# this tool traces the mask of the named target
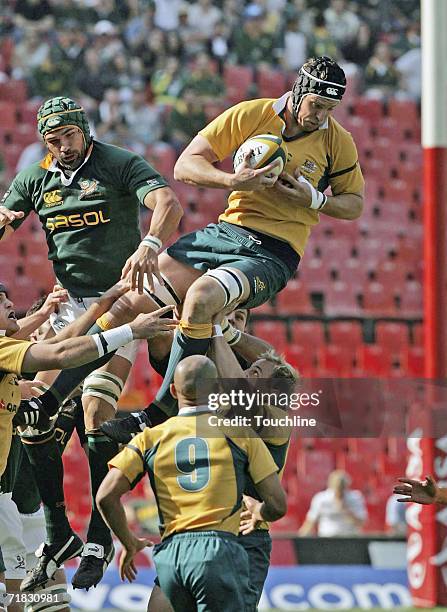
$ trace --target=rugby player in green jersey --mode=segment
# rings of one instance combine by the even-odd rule
[[[37,118],[38,128],[48,149],[45,159],[20,172],[3,197],[0,209],[0,239],[4,239],[19,227],[28,214],[33,211],[38,215],[46,234],[49,253],[58,282],[69,292],[69,299],[52,321],[55,332],[59,331],[88,308],[91,301],[123,277],[131,278],[133,286],[142,286],[144,276],[149,290],[153,290],[154,277],[162,285],[156,253],[176,229],[182,214],[181,206],[164,179],[141,157],[131,152],[93,139],[84,110],[70,98],[57,97],[49,100],[40,107]],[[99,424],[114,416],[117,401],[135,356],[135,345],[119,351],[101,371],[92,371],[91,366],[85,369],[79,380],[89,374],[85,384],[84,405],[93,498],[107,470],[107,461],[117,453],[117,444],[99,433]],[[113,554],[111,534],[94,506],[82,560],[72,584],[85,589],[98,582]],[[139,205],[153,210],[149,233],[141,240],[139,224]],[[54,451],[55,441],[47,436],[41,444],[30,445],[30,453],[41,455],[46,444],[48,454]],[[62,390],[51,395],[54,405],[51,412],[55,413],[67,393]],[[89,333],[105,331],[96,324]],[[97,361],[97,367],[104,365],[110,356]],[[52,478],[47,474],[47,486],[51,486]]]

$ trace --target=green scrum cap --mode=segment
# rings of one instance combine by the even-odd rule
[[[84,109],[78,104],[70,98],[60,96],[49,99],[40,106],[37,115],[37,121],[39,133],[44,137],[47,133],[65,126],[76,126],[81,130],[84,136],[86,144],[90,144],[91,138],[89,124]]]

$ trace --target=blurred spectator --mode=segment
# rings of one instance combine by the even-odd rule
[[[155,0],[155,5],[156,9],[155,14],[155,25],[162,30],[173,30],[177,28],[179,21],[178,16],[179,10],[182,4],[182,0]]]
[[[242,5],[238,0],[223,0],[223,7],[222,14],[223,12],[225,22],[230,31],[232,31],[241,25]]]
[[[24,169],[28,167],[32,164],[41,160],[45,157],[48,151],[40,135],[36,131],[36,141],[26,146],[23,150],[17,162],[15,172],[17,173]]]
[[[148,76],[149,76],[157,69],[163,68],[167,60],[166,46],[165,41],[165,32],[157,28],[152,31],[148,37],[146,36],[135,45],[132,49],[133,54],[139,57],[143,63]]]
[[[94,25],[93,32],[94,36],[92,42],[95,49],[99,55],[102,62],[111,61],[117,53],[124,51],[124,46],[119,36],[118,30],[114,24],[107,20],[100,20]]]
[[[188,57],[193,56],[204,49],[203,35],[198,31],[196,26],[192,25],[189,15],[189,6],[187,3],[183,3],[179,9],[178,15],[179,23],[176,31],[183,45],[184,52]]]
[[[29,78],[34,70],[38,69],[39,66],[48,60],[50,49],[49,43],[35,27],[29,26],[24,29],[22,39],[15,45],[12,58],[12,76],[16,79]]]
[[[411,99],[418,102],[421,98],[422,60],[420,48],[415,48],[406,52],[406,53],[396,60],[395,67],[399,74],[399,92],[397,93],[397,97]]]
[[[415,48],[419,48],[421,43],[420,34],[420,29],[418,23],[411,23],[400,35],[392,44],[393,57],[398,57]]]
[[[151,31],[155,29],[154,16],[155,18],[155,6],[154,2],[148,2],[147,6],[141,7],[140,11],[128,21],[124,28],[124,38],[127,44],[131,48],[136,47],[146,40]]]
[[[31,24],[39,25],[46,28],[50,27],[53,22],[52,8],[48,0],[17,0],[14,4],[14,11],[16,15],[21,17],[23,19],[19,23],[24,26],[28,21]]]
[[[217,74],[215,69],[212,65],[210,58],[206,53],[199,53],[195,59],[193,66],[189,75],[185,77],[185,87],[192,89],[203,104],[209,102],[222,100],[225,90],[223,79]]]
[[[151,80],[151,88],[155,97],[155,101],[160,104],[166,104],[173,106],[176,102],[184,86],[185,79],[184,72],[178,59],[174,57],[169,57],[166,62],[165,67],[156,71]]]
[[[318,56],[328,56],[337,59],[339,54],[337,45],[335,39],[326,26],[326,21],[323,13],[319,13],[315,16],[313,33],[309,38],[309,55],[313,57]]]
[[[376,46],[374,52],[365,69],[365,79],[366,95],[374,98],[385,99],[396,92],[399,80],[399,75],[393,63],[390,47],[386,42],[379,42]]]
[[[75,82],[77,87],[82,93],[87,95],[98,102],[102,101],[106,89],[111,86],[110,77],[108,73],[104,70],[104,66],[99,56],[94,49],[88,49],[85,54],[83,60],[83,64],[76,76]]]
[[[146,146],[160,140],[162,135],[163,128],[161,107],[152,103],[148,103],[145,89],[134,89],[130,102],[122,106],[122,112],[128,131],[128,136],[134,143],[134,145],[141,143]],[[136,146],[131,147],[136,151]]]
[[[405,504],[400,503],[396,500],[403,496],[393,494],[388,499],[386,505],[385,524],[389,534],[395,536],[405,536],[407,531],[406,512],[406,508]]]
[[[366,23],[361,23],[358,30],[356,37],[348,42],[348,43],[341,46],[341,51],[343,56],[346,61],[356,64],[360,67],[365,67],[372,55],[376,42],[375,38],[372,34],[370,26]]]
[[[189,23],[196,28],[196,32],[200,35],[203,43],[205,46],[207,40],[212,36],[215,25],[222,19],[222,12],[215,6],[213,6],[212,0],[195,0],[197,1],[190,6],[188,16]]]
[[[185,88],[182,93],[182,100],[172,110],[169,116],[166,129],[168,138],[175,148],[178,154],[182,151],[185,147],[207,123],[207,118],[200,98],[193,88]]]
[[[265,13],[262,8],[255,4],[250,4],[244,9],[243,16],[243,25],[242,29],[238,28],[233,32],[232,47],[232,57],[236,64],[255,65],[262,63],[274,64],[274,41],[271,35],[264,31],[264,23]]]
[[[230,31],[225,21],[220,21],[215,25],[213,33],[209,41],[208,48],[210,55],[218,61],[221,71],[223,68],[223,63],[227,57],[229,52],[229,45]]]
[[[308,8],[307,4],[307,0],[292,0],[291,4],[285,9],[289,14],[294,15],[298,15],[300,24],[300,29],[307,37],[311,36],[314,28],[314,11]]]
[[[345,44],[356,37],[360,23],[360,21],[356,14],[348,9],[347,6],[346,0],[331,0],[330,5],[324,12],[327,28],[334,39],[340,45]]]
[[[318,535],[323,537],[344,536],[356,535],[360,533],[363,525],[367,518],[367,514],[364,497],[360,491],[350,489],[351,480],[348,474],[341,470],[335,470],[328,476],[328,488],[316,494],[312,499],[310,507],[305,520],[299,531],[300,536],[310,535],[316,529]]]
[[[307,51],[307,43],[305,35],[300,30],[300,24],[298,16],[293,14],[286,18],[285,27],[283,37],[283,42],[282,65],[285,70],[296,70],[303,65],[308,56]]]

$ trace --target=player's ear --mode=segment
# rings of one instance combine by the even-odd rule
[[[177,399],[178,397],[174,383],[171,383],[170,386],[170,392],[173,397]]]

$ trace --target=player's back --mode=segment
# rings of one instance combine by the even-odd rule
[[[147,431],[146,439],[150,441],[151,449],[145,453],[145,463],[158,504],[163,537],[179,532],[190,530],[220,530],[237,534],[239,525],[239,513],[241,505],[241,497],[245,482],[248,463],[248,451],[254,440],[242,439],[233,440],[224,431],[209,423],[210,412],[204,412],[197,415],[193,414],[174,417],[162,425]]]

